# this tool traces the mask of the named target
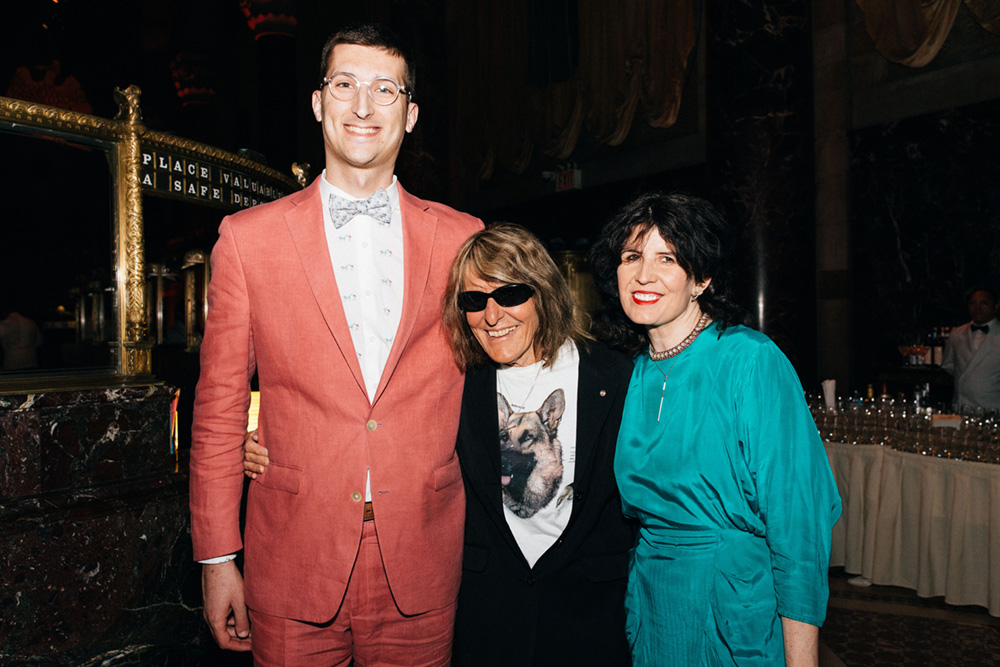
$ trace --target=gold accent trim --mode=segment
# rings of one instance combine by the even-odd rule
[[[117,121],[49,106],[0,96],[0,119],[53,130],[84,136],[110,140],[117,140],[119,136],[119,125]]]
[[[208,256],[203,250],[195,249],[185,253],[183,266],[185,293],[185,317],[187,337],[187,352],[193,352],[200,349],[200,339],[195,330],[195,326],[199,322],[198,311],[199,299],[197,293],[197,281],[198,277],[195,272],[200,265],[202,274],[202,286],[200,298],[201,308],[201,322],[207,321],[208,311],[208,285],[210,277],[210,264]]]
[[[0,96],[0,119],[29,126],[64,132],[68,134],[116,142],[122,141],[133,131],[141,140],[142,145],[153,147],[170,148],[192,157],[209,158],[277,180],[285,184],[291,193],[299,188],[299,181],[291,176],[237,154],[170,134],[149,129],[142,124],[141,112],[138,107],[138,100],[141,90],[133,85],[122,91],[116,88],[115,96],[120,108],[116,119],[108,119],[35,103]],[[308,164],[299,165],[291,169],[298,176],[303,165],[308,178]]]
[[[139,138],[143,131],[139,106],[140,89],[133,85],[124,90],[114,89],[119,106],[117,118],[123,121],[122,136],[118,151],[118,200],[116,229],[121,230],[124,221],[125,234],[119,234],[116,245],[118,252],[116,271],[119,292],[122,296],[119,308],[120,329],[125,335],[119,337],[120,347],[119,357],[123,363],[121,371],[125,376],[151,373],[150,352],[154,342],[148,336],[145,279],[145,251],[141,188],[139,170],[141,147]]]
[[[242,156],[221,149],[146,128],[143,123],[140,105],[141,90],[135,85],[113,91],[119,110],[114,120],[0,96],[0,127],[18,132],[29,132],[36,128],[44,133],[105,144],[113,169],[113,242],[118,321],[116,334],[110,342],[115,374],[119,382],[148,381],[151,371],[151,352],[154,342],[150,337],[144,260],[146,253],[144,236],[141,177],[141,156],[143,149],[166,149],[182,156],[208,160],[283,184],[290,194],[301,187],[296,179]],[[37,376],[16,384],[25,386],[59,386],[75,381]],[[208,262],[203,251],[199,261],[204,264],[205,286],[207,290]],[[93,379],[83,379],[84,386],[92,386]],[[194,294],[186,294],[191,309]],[[193,333],[189,327],[189,348],[193,342]],[[5,390],[0,382],[0,391],[15,391],[14,387]],[[296,174],[301,177],[300,167],[296,166]]]
[[[184,277],[185,299],[185,313],[186,351],[193,351],[199,347],[194,331],[197,319],[196,286],[196,276],[192,270],[184,270]]]
[[[154,148],[169,148],[190,157],[207,158],[216,160],[227,165],[238,167],[279,181],[288,187],[289,194],[301,188],[295,179],[272,168],[253,161],[243,156],[214,147],[196,142],[169,134],[151,130],[144,128],[142,135],[142,145]]]
[[[295,177],[300,187],[306,187],[309,177],[310,167],[310,163],[303,163],[293,162],[291,166],[291,170]]]
[[[40,376],[26,376],[22,378],[0,379],[0,395],[42,393],[60,391],[77,391],[95,389],[141,386],[145,385],[154,386],[161,386],[163,382],[147,377],[130,377],[111,373],[71,374]]]

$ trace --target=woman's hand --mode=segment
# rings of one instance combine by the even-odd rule
[[[269,464],[268,450],[257,443],[258,438],[256,430],[247,433],[244,442],[244,474],[251,479],[256,479],[258,475],[264,473]]]

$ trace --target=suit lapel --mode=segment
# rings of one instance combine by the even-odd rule
[[[472,491],[481,497],[498,529],[515,553],[521,553],[507,522],[497,484],[500,476],[499,428],[496,410],[496,370],[490,366],[471,370],[467,374],[463,404],[463,418],[468,430],[462,433],[470,438],[461,464]],[[610,358],[598,353],[596,346],[590,352],[580,349],[575,475],[574,488],[587,489],[595,472],[594,468],[600,433],[616,400],[616,385],[606,381],[606,372],[611,363]],[[589,494],[584,493],[580,499],[574,500],[571,517],[564,534],[572,530]]]
[[[496,369],[492,366],[484,366],[468,370],[463,401],[463,410],[469,412],[470,418],[466,422],[469,426],[470,433],[474,436],[473,445],[470,449],[477,469],[487,473],[478,477],[475,481],[500,479],[499,426],[497,413],[496,384]]]
[[[586,488],[592,475],[599,435],[615,400],[616,386],[606,381],[605,371],[609,364],[607,358],[596,353],[595,346],[590,352],[580,348],[577,432],[577,453],[574,488]],[[567,530],[571,527],[583,503],[574,499],[570,523]]]
[[[999,327],[992,326],[995,320],[992,320],[987,324],[991,325],[988,333],[984,336],[978,349],[974,348],[974,343],[975,333],[972,331],[970,322],[967,339],[969,348],[969,356],[968,369],[981,363],[984,358],[991,355],[996,332],[993,330]]]
[[[285,221],[299,256],[307,279],[321,313],[359,388],[367,396],[364,380],[354,348],[335,277],[324,227],[324,223],[318,178],[310,187],[293,196],[292,201],[295,205],[285,216]]]
[[[492,365],[468,370],[463,401],[463,420],[467,426],[468,440],[463,452],[462,468],[472,492],[479,496],[487,508],[491,519],[514,553],[521,554],[520,549],[511,531],[504,512],[499,482],[501,474],[500,464],[499,425],[497,413],[496,369]]]
[[[987,348],[987,354],[992,358],[995,354],[997,349],[1000,344],[1000,322],[995,318],[989,322],[990,328],[981,348]]]
[[[393,341],[374,399],[378,401],[406,346],[424,301],[438,221],[438,217],[429,211],[429,206],[407,193],[397,181],[397,185],[403,229],[404,295],[399,326]],[[435,293],[432,298],[440,296]]]

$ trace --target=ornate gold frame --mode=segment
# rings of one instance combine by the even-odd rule
[[[113,177],[114,196],[114,263],[118,300],[118,331],[115,375],[120,382],[151,380],[151,352],[153,343],[150,337],[146,298],[145,244],[142,205],[143,190],[140,184],[140,153],[143,148],[168,150],[176,154],[210,161],[281,182],[291,192],[302,186],[295,179],[241,156],[217,148],[146,128],[143,124],[139,103],[141,91],[135,86],[114,90],[119,112],[114,120],[0,96],[0,127],[15,131],[24,128],[97,144],[108,150],[116,173]],[[34,378],[24,385],[57,385],[89,386],[94,382],[75,379],[47,382],[42,378]]]

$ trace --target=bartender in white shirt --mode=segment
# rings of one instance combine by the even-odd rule
[[[992,411],[1000,410],[1000,322],[996,318],[998,296],[992,288],[977,286],[968,292],[966,301],[971,321],[952,330],[945,348],[942,368],[954,376],[954,405],[956,410],[981,408]]]

